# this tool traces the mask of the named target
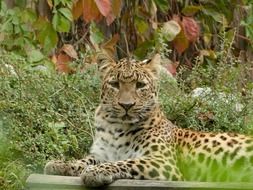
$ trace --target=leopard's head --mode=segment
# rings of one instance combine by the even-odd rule
[[[160,62],[160,55],[156,54],[152,59],[143,61],[138,61],[131,59],[122,59],[117,62],[110,58],[106,55],[101,53],[102,54],[98,54],[97,61],[100,73],[102,78],[102,82],[101,99],[100,106],[103,111],[106,112],[105,119],[111,122],[124,123],[135,123],[143,121],[147,119],[157,106],[157,79],[159,74]]]

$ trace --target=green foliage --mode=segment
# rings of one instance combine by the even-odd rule
[[[78,1],[64,0],[48,0],[43,4],[50,9],[46,15],[41,15],[35,10],[26,7],[30,6],[24,1],[17,3],[13,9],[7,9],[3,1],[1,2],[0,19],[2,26],[0,30],[0,40],[6,49],[18,51],[28,56],[28,52],[34,49],[38,49],[44,53],[49,54],[54,50],[60,48],[64,43],[69,41],[77,46],[84,47],[88,49],[96,47],[116,34],[120,35],[117,51],[120,57],[128,53],[128,49],[135,54],[136,57],[141,58],[145,57],[150,51],[161,51],[161,46],[167,45],[173,51],[173,56],[168,53],[164,54],[174,62],[179,60],[181,64],[194,64],[194,59],[191,55],[197,55],[201,50],[212,51],[219,51],[217,40],[218,35],[224,30],[231,31],[238,30],[239,27],[246,29],[244,34],[241,29],[234,40],[235,44],[242,40],[244,41],[244,48],[251,47],[253,37],[252,20],[252,5],[251,1],[237,1],[219,0],[214,2],[210,0],[198,2],[194,1],[176,1],[168,2],[164,0],[138,1],[126,0],[128,1],[115,1],[105,0],[101,2],[93,0],[89,1],[77,0]],[[179,25],[175,28],[180,28],[180,32],[171,31],[169,27],[165,30],[167,24],[173,21]],[[158,37],[161,33],[166,41],[160,42],[161,36]],[[239,51],[244,49],[240,46]],[[100,22],[103,18],[105,22]],[[89,39],[95,40],[90,42]],[[240,22],[236,21],[240,18]],[[81,37],[83,40],[79,41]]]
[[[58,32],[67,32],[69,31],[71,26],[71,22],[73,19],[72,13],[70,7],[71,9],[72,3],[72,1],[70,0],[58,1],[60,0],[54,0],[53,9],[53,11],[52,11],[54,15],[53,14],[52,22],[53,28]]]
[[[192,69],[186,68],[182,68],[180,72],[177,76],[178,86],[166,84],[164,79],[162,80],[166,87],[164,92],[162,88],[161,96],[161,100],[168,117],[178,125],[187,128],[191,128],[195,130],[214,131],[233,131],[242,133],[253,134],[252,116],[253,110],[253,84],[246,74],[251,65],[247,64],[242,65],[240,61],[231,54],[232,49],[231,40],[225,32],[221,37],[220,42],[221,51],[217,55],[216,62],[208,56],[202,59],[199,57],[196,58],[196,66]],[[197,96],[195,94],[195,89],[202,88],[203,93]]]
[[[57,45],[58,39],[57,33],[53,27],[51,23],[44,19],[40,18],[34,23],[34,29],[38,30],[39,31],[37,37],[37,39],[41,46],[44,47],[44,51],[47,53],[51,51]]]
[[[16,51],[20,53],[29,57],[30,55],[30,51],[36,49],[40,49],[34,51],[42,51],[47,54],[51,52],[54,47],[55,49],[59,40],[57,32],[69,32],[73,19],[71,10],[72,4],[71,0],[58,1],[56,0],[52,2],[52,21],[50,21],[46,18],[38,16],[35,10],[17,4],[17,7],[12,9],[8,9],[3,1],[1,1],[0,16],[0,21],[2,25],[0,29],[0,40],[2,45],[8,50]]]
[[[30,171],[37,172],[41,172],[46,160],[55,158],[62,159],[81,158],[87,151],[93,135],[93,112],[98,100],[99,90],[99,78],[96,73],[96,68],[92,66],[84,72],[80,72],[70,76],[66,75],[59,75],[48,67],[43,67],[39,66],[30,67],[31,63],[23,57],[10,52],[1,51],[0,58],[0,75],[2,76],[0,84],[1,89],[0,96],[0,135],[4,137],[8,143],[0,142],[7,144],[0,151],[0,180],[3,179],[7,188],[20,189],[26,177]],[[17,179],[13,179],[16,175]]]
[[[14,49],[19,50],[24,49],[23,52],[27,50],[36,46],[36,41],[34,41],[35,37],[34,29],[31,28],[32,23],[36,20],[36,16],[32,10],[28,9],[21,9],[17,7],[13,9],[7,9],[6,5],[5,5],[2,0],[1,5],[2,3],[2,7],[0,10],[0,20],[2,24],[0,31],[2,37],[1,40],[1,44],[9,50]]]
[[[241,25],[245,27],[246,31],[246,36],[251,40],[251,44],[252,44],[253,38],[253,5],[249,3],[248,2],[247,11],[249,16],[245,18],[245,19],[241,21]]]

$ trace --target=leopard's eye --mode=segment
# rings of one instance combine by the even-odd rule
[[[107,83],[112,86],[114,88],[119,89],[119,82],[117,81],[111,81]]]
[[[137,90],[138,89],[143,88],[146,86],[146,83],[142,82],[137,82],[136,85]]]

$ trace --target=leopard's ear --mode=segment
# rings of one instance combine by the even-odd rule
[[[96,57],[96,61],[98,66],[98,69],[101,74],[101,76],[104,76],[110,69],[111,68],[115,65],[115,62],[113,58],[108,55],[108,54],[103,51],[99,52],[98,52]]]
[[[161,64],[161,58],[160,54],[155,54],[153,57],[153,58],[146,62],[147,63],[143,66],[154,74],[154,76],[158,78],[160,72]]]

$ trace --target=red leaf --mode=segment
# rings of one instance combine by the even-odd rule
[[[94,0],[85,0],[84,6],[83,9],[83,17],[86,22],[95,21],[100,21],[102,18],[102,16],[97,6],[97,5]]]
[[[109,25],[114,21],[116,17],[114,13],[114,11],[121,11],[119,10],[112,10],[112,7],[111,0],[95,0],[95,2],[101,14],[105,17],[106,17],[107,26],[108,25]],[[114,2],[113,2],[116,7],[116,9],[120,9],[119,8],[118,6],[122,4],[118,4],[120,3],[120,1],[116,3]]]
[[[111,1],[109,0],[95,0],[95,2],[97,6],[97,7],[102,15],[106,17],[107,17],[112,10],[111,9]]]
[[[183,17],[182,24],[185,34],[186,38],[191,42],[195,42],[198,38],[200,34],[200,30],[199,26],[195,20],[191,17]]]
[[[69,74],[74,72],[74,71],[69,65],[69,61],[70,63],[71,59],[68,55],[60,53],[57,57],[56,59],[56,63],[55,61],[57,71],[61,73],[67,73]]]

